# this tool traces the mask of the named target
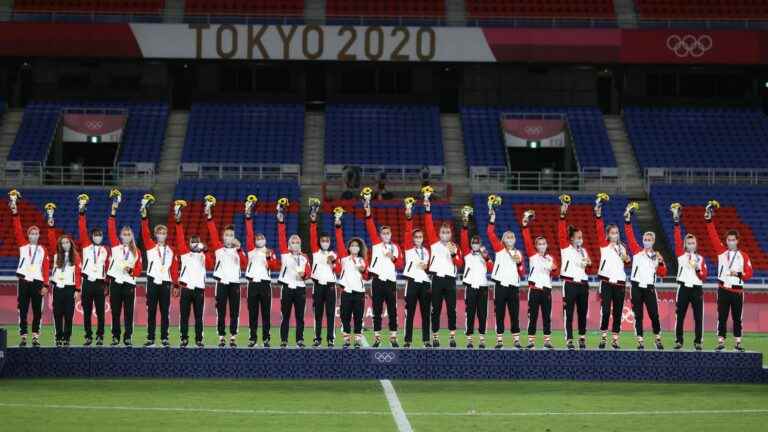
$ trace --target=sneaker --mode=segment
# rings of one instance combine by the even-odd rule
[[[499,339],[498,338],[494,347],[494,348],[498,350],[503,348],[503,340]]]
[[[270,346],[270,341],[268,339],[263,341],[263,347],[266,348],[270,348],[271,344]]]
[[[432,342],[432,347],[437,348],[441,347],[440,346],[440,342],[439,339],[435,338]]]
[[[230,338],[229,345],[230,348],[237,348],[236,338]]]
[[[182,339],[180,343],[180,348],[186,348],[188,346],[189,342],[187,339]]]
[[[655,342],[656,349],[660,351],[664,350],[664,347],[661,340],[659,339],[658,338]]]
[[[638,341],[637,346],[637,350],[643,350],[645,349],[644,344],[642,341]]]
[[[119,344],[120,343],[118,338],[117,337],[113,337],[111,342],[110,346],[118,346]]]
[[[451,336],[449,339],[449,346],[452,348],[456,348],[457,345],[456,342],[455,336]]]
[[[298,348],[304,348],[305,346],[304,341],[302,340],[298,340],[296,344]]]
[[[599,349],[605,349],[607,344],[607,339],[604,337],[602,337],[600,342],[598,346]]]
[[[741,342],[737,342],[734,347],[734,351],[735,350],[739,352],[745,352],[745,348],[742,346]]]
[[[584,339],[579,339],[578,345],[580,350],[584,350],[587,348],[586,344],[586,340]]]
[[[478,345],[478,348],[481,349],[485,349],[486,347],[485,341],[483,340],[481,340]]]
[[[281,341],[280,346],[280,348],[287,348],[287,341]]]
[[[566,348],[569,350],[575,350],[575,348],[574,344],[572,340],[569,340],[567,343]]]
[[[248,348],[252,348],[256,346],[257,345],[257,341],[255,340],[249,340],[248,344],[247,345]]]
[[[57,347],[61,347],[63,346],[63,342],[60,340],[56,340],[55,342],[55,346]]]
[[[27,339],[24,335],[19,342],[19,347],[26,347],[27,345]]]
[[[32,340],[32,346],[36,348],[41,346],[40,342],[38,337],[33,337]]]
[[[350,348],[351,344],[350,341],[346,340],[345,340],[342,346],[343,349],[347,349]]]
[[[224,348],[226,345],[225,340],[224,338],[220,338],[218,343],[218,347],[220,348]]]
[[[93,342],[92,338],[88,337],[84,340],[83,346],[88,347],[86,346],[91,346]]]
[[[535,348],[535,343],[533,342],[529,342],[526,346],[525,348],[529,350],[534,350]]]
[[[676,342],[674,346],[674,349],[677,350],[681,350],[683,346],[682,342]]]
[[[360,349],[361,347],[361,342],[359,341],[355,341],[354,344],[354,349]]]
[[[155,341],[153,340],[147,340],[143,345],[143,347],[147,348],[150,347],[154,347],[155,345]]]
[[[161,342],[162,347],[166,348],[170,347],[170,343],[169,343],[168,339],[163,339]]]
[[[374,342],[372,346],[374,348],[379,348],[381,344],[381,337],[379,336],[375,336]]]
[[[719,342],[715,349],[716,352],[720,352],[724,350],[725,348],[725,343],[723,342]]]
[[[327,348],[334,348],[335,344],[335,340],[332,339],[327,341]]]
[[[200,348],[204,348],[205,345],[204,345],[203,341],[196,341],[196,347]]]
[[[102,337],[97,337],[96,340],[95,345],[98,346],[103,346],[104,342]]]
[[[62,346],[65,348],[68,348],[70,346],[70,342],[69,340],[65,340],[62,342]]]
[[[424,341],[423,343],[423,347],[426,348],[432,348],[432,343],[429,341]]]
[[[407,341],[405,341],[403,347],[403,348],[408,349],[412,348],[411,347],[411,342]]]
[[[127,347],[132,347],[132,341],[129,339],[125,339],[123,342],[124,346]]]
[[[619,350],[620,348],[620,344],[619,346],[618,340],[614,340],[613,342],[612,340],[611,347],[615,350]]]
[[[514,341],[513,345],[515,349],[522,349],[522,346],[519,340],[514,340]]]
[[[544,348],[549,349],[554,349],[553,345],[552,345],[551,341],[545,341],[544,346]]]
[[[316,348],[321,346],[321,340],[319,339],[314,339],[312,346],[312,347]]]
[[[695,350],[698,351],[702,351],[703,347],[702,349],[702,344],[700,343],[695,343],[694,346]]]
[[[392,348],[399,348],[399,344],[396,337],[392,337],[394,338],[390,338],[390,343]]]
[[[466,347],[466,349],[473,349],[474,347],[472,342],[467,342]]]

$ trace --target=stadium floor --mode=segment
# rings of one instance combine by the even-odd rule
[[[764,365],[768,366],[768,333],[745,333],[743,339],[744,346],[750,351],[762,352]],[[634,332],[623,332],[620,339],[622,348],[634,350],[636,346]],[[207,347],[215,347],[218,341],[215,327],[205,327],[204,334],[205,343]],[[6,329],[8,333],[8,346],[17,346],[19,341],[18,330],[17,326],[7,325],[0,327]],[[54,329],[52,325],[45,325],[42,329],[41,343],[45,346],[52,346]],[[717,342],[716,332],[704,332],[703,345],[705,350],[710,350],[714,348]],[[133,341],[134,347],[139,347],[144,343],[146,336],[145,327],[139,326],[134,331]],[[82,326],[75,326],[73,330],[72,342],[73,346],[80,346],[84,339]],[[565,348],[565,343],[562,331],[553,331],[552,341],[555,348]],[[243,348],[247,345],[249,331],[247,327],[241,327],[238,336],[238,346]],[[600,336],[599,332],[593,331],[588,333],[588,348],[597,348]],[[664,346],[667,350],[671,349],[674,343],[674,334],[666,331],[663,335]],[[178,327],[170,327],[170,343],[174,347],[178,346],[179,340]],[[279,329],[273,327],[270,333],[273,348],[279,345]],[[685,337],[685,349],[693,349],[693,334],[686,332]],[[417,328],[414,332],[414,347],[421,347],[421,331]],[[486,337],[486,344],[488,349],[492,349],[495,342],[495,335],[489,333]],[[305,328],[305,343],[311,344],[314,330],[309,328]],[[448,347],[448,331],[441,331],[441,347]],[[459,347],[463,347],[467,344],[465,336],[459,331],[457,335],[457,342]],[[653,350],[653,335],[646,335],[646,350]],[[508,333],[505,337],[505,349],[512,348],[513,339]],[[537,349],[543,349],[543,336],[539,334],[537,338]],[[336,347],[340,349],[342,342],[341,333],[337,330]],[[294,346],[294,329],[290,330],[289,346]],[[109,344],[111,337],[109,333],[111,327],[107,325],[105,343]],[[373,339],[373,331],[365,331],[366,338],[370,343]],[[729,337],[726,343],[727,349],[731,350],[733,346],[733,338]],[[527,335],[523,333],[520,340],[524,346],[527,342]],[[399,334],[399,343],[402,344],[402,329]],[[389,344],[385,339],[383,346],[388,348]],[[478,340],[476,334],[474,341],[476,348]]]
[[[380,382],[370,381],[155,380],[3,380],[0,396],[0,416],[5,430],[22,431],[42,430],[85,431],[108,427],[112,432],[144,430],[182,430],[186,432],[220,430],[332,431],[345,430],[392,431],[412,430],[417,431],[470,430],[474,431],[523,430],[561,431],[596,430],[631,432],[696,430],[700,432],[729,430],[762,431],[768,418],[768,387],[759,385],[509,381],[399,381],[392,383],[406,420],[397,424]]]

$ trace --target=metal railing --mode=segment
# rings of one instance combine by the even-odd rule
[[[348,188],[343,181],[327,181],[322,184],[322,197],[324,201],[328,201],[342,199],[346,195],[353,197],[353,199],[358,199],[360,190],[365,186],[369,186],[374,189],[374,196],[376,196],[377,188],[377,183],[375,178],[368,182],[361,180],[360,187],[354,189]],[[392,199],[399,201],[408,196],[414,197],[420,200],[421,194],[421,181],[414,182],[400,181],[388,181],[386,183],[386,190],[394,195]],[[451,201],[453,193],[451,184],[443,182],[429,182],[434,190],[434,201]]]
[[[222,180],[293,180],[300,181],[301,177],[301,172],[300,165],[296,164],[243,164],[221,163],[183,163],[179,166],[178,175],[179,180],[201,179]]]
[[[123,165],[115,167],[84,167],[62,166],[44,166],[39,162],[8,162],[0,171],[0,182],[14,187],[27,186],[114,186],[150,188],[155,182],[155,171],[151,164]]]
[[[444,165],[366,165],[362,164],[348,165],[337,165],[325,165],[325,170],[324,175],[327,180],[336,180],[344,178],[346,169],[354,169],[361,180],[371,181],[375,181],[383,176],[388,180],[407,182],[421,181],[426,179],[441,180],[444,178]]]
[[[682,18],[672,19],[648,19],[638,18],[638,27],[644,28],[681,29],[740,29],[763,30],[768,29],[768,20],[764,19],[697,19],[693,18],[687,19]]]
[[[473,192],[524,191],[574,191],[599,190],[609,192],[621,192],[625,190],[624,183],[615,176],[608,176],[599,171],[562,172],[546,171],[510,171],[505,168],[481,167],[470,167],[470,182]]]
[[[751,185],[768,186],[768,169],[712,168],[646,168],[644,171],[644,179],[647,191],[649,190],[652,184],[688,184],[721,185]]]

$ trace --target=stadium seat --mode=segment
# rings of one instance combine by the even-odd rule
[[[23,120],[9,155],[9,160],[18,161],[37,161],[45,163],[49,148],[55,134],[62,108],[119,108],[128,110],[128,116],[118,162],[149,162],[158,163],[164,142],[168,115],[168,105],[159,102],[143,103],[80,101],[36,101],[27,105],[24,112]]]
[[[249,15],[260,16],[301,16],[304,12],[304,0],[280,0],[276,1],[266,0],[186,0],[185,5],[185,10],[187,14],[230,15],[241,15],[245,16]]]
[[[87,211],[89,228],[101,228],[106,233],[106,223],[109,213],[111,202],[108,196],[108,190],[101,188],[21,188],[22,198],[20,202],[20,216],[24,229],[32,225],[40,226],[42,243],[47,246],[47,226],[45,222],[44,204],[51,201],[57,205],[55,216],[57,234],[66,233],[79,240],[77,225],[77,211],[78,203],[77,196],[82,193],[87,193],[91,199]],[[11,218],[7,200],[0,200],[0,225],[9,228],[0,230],[0,269],[7,270],[15,268],[18,261],[18,251],[11,223]],[[146,190],[123,189],[123,200],[118,213],[118,226],[126,225],[131,227],[138,237],[140,216],[138,212],[140,200]]]
[[[768,276],[768,188],[753,186],[721,186],[703,185],[697,186],[673,184],[674,185],[652,185],[651,196],[669,244],[673,249],[674,245],[673,232],[673,223],[668,209],[673,202],[680,202],[684,207],[682,224],[684,236],[686,232],[693,233],[698,238],[699,250],[707,259],[711,276],[715,273],[712,269],[716,268],[716,256],[708,240],[703,214],[706,202],[711,199],[716,199],[723,205],[716,213],[717,227],[722,239],[728,229],[737,229],[741,235],[740,248],[747,252],[751,258],[756,275]]]
[[[254,194],[259,198],[253,218],[255,231],[264,233],[271,248],[277,248],[277,224],[275,216],[276,201],[282,197],[288,198],[291,202],[286,221],[288,234],[298,233],[299,185],[294,182],[251,182],[187,180],[177,183],[173,199],[186,199],[189,205],[182,213],[186,236],[199,235],[204,243],[209,239],[206,224],[206,218],[203,212],[204,206],[203,197],[211,193],[218,201],[214,209],[214,218],[220,231],[225,225],[231,224],[235,226],[236,237],[245,245],[243,206],[246,197],[250,194]],[[169,208],[168,226],[174,225],[173,208]]]
[[[566,17],[583,18],[614,18],[615,14],[612,0],[606,0],[474,0],[466,0],[466,6],[469,17],[477,18],[519,17],[542,18],[549,18],[553,17],[562,18]]]
[[[200,162],[246,164],[301,164],[303,157],[304,123],[304,107],[298,104],[212,104],[196,104],[192,106],[182,158],[182,162]]]
[[[326,12],[328,18],[359,17],[416,18],[442,18],[445,14],[445,5],[443,0],[393,0],[371,1],[347,0],[328,0],[326,3]]]
[[[673,20],[759,20],[768,18],[768,1],[763,0],[636,0],[635,3],[640,19]]]
[[[388,165],[437,165],[442,166],[444,162],[440,116],[438,107],[425,105],[382,105],[360,104],[330,104],[326,110],[325,147],[325,164]]]
[[[595,107],[524,107],[520,106],[500,107],[475,107],[463,106],[460,111],[467,162],[469,166],[506,167],[505,149],[499,123],[501,115],[506,112],[541,113],[561,113],[566,115],[572,137],[575,142],[576,156],[580,167],[616,167],[616,162],[601,112]]]
[[[40,11],[47,12],[91,12],[114,13],[149,13],[159,14],[165,6],[165,0],[117,0],[103,1],[81,0],[69,0],[65,1],[57,0],[15,0],[13,3],[15,11],[36,12]]]
[[[625,124],[638,161],[642,168],[658,167],[683,168],[765,168],[768,164],[768,155],[765,151],[765,144],[768,139],[768,117],[756,110],[729,108],[651,108],[629,107],[624,110]]]

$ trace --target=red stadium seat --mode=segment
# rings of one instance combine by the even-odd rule
[[[523,0],[519,1],[507,0],[466,0],[466,6],[469,17],[482,19],[518,17],[529,18],[615,18],[613,2],[609,0]]]
[[[304,0],[279,0],[275,1],[265,0],[187,0],[185,3],[185,10],[187,14],[233,15],[260,15],[264,16],[277,15],[299,16],[304,14]]]
[[[86,0],[60,0],[56,1],[42,0],[16,0],[14,3],[14,10],[18,12],[90,12],[113,13],[136,13],[159,14],[165,6],[165,0],[114,0],[108,1]]]
[[[391,17],[443,17],[445,14],[445,8],[444,1],[440,0],[392,0],[370,1],[348,0],[328,0],[326,8],[328,17],[339,16],[358,16]]]
[[[679,20],[683,19],[694,20],[764,19],[768,18],[768,0],[647,0],[636,0],[635,4],[642,19],[665,19]]]

